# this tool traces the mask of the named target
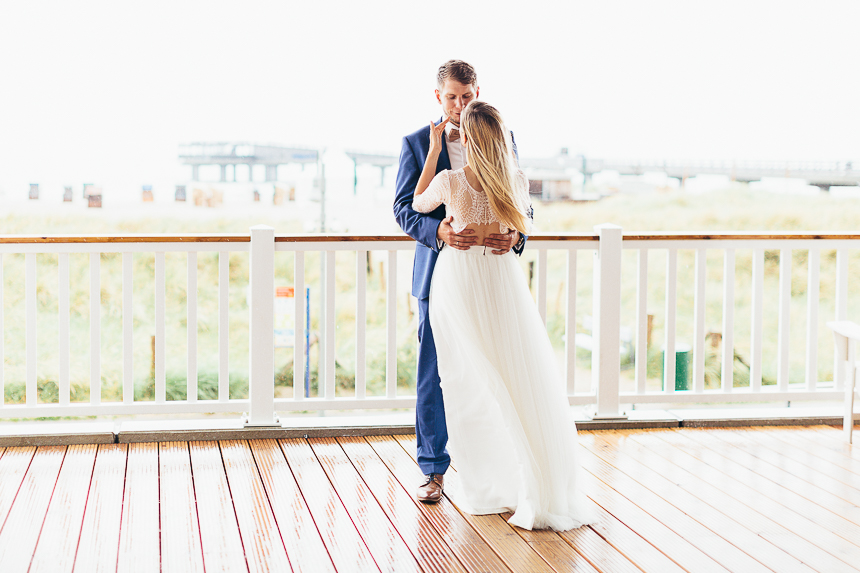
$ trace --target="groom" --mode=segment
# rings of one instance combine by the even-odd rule
[[[466,250],[478,242],[472,230],[465,229],[458,234],[453,231],[450,217],[446,218],[444,205],[427,214],[416,213],[411,206],[414,192],[429,150],[430,124],[403,138],[396,183],[396,194],[393,209],[395,217],[404,232],[417,241],[413,271],[412,295],[418,299],[418,335],[419,341],[417,383],[416,428],[418,465],[426,477],[417,494],[417,500],[427,503],[436,503],[442,498],[444,475],[451,461],[446,449],[447,430],[434,341],[429,318],[429,298],[432,273],[438,254],[443,247]],[[442,149],[437,162],[436,173],[446,169],[457,170],[466,164],[466,154],[459,132],[461,114],[470,101],[478,98],[479,89],[474,68],[461,60],[450,60],[440,67],[437,74],[435,96],[441,106],[443,116],[436,125],[445,118],[449,119],[442,141]],[[503,254],[512,249],[521,255],[526,238],[513,231],[507,234],[493,234],[485,241],[494,254]]]

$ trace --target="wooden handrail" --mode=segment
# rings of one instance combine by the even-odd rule
[[[250,242],[250,235],[166,235],[64,236],[60,235],[54,236],[10,235],[0,236],[0,244],[43,244],[108,243],[213,243],[224,242],[245,243]],[[860,234],[844,233],[745,233],[696,234],[648,233],[623,235],[623,241],[694,241],[708,240],[712,241],[743,240],[860,240]],[[374,242],[410,242],[412,238],[406,235],[362,235],[340,234],[303,234],[275,236],[275,242],[286,243]],[[589,234],[547,234],[531,234],[530,240],[556,242],[579,241],[597,241],[600,237]]]

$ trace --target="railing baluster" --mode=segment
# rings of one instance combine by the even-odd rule
[[[330,250],[325,252],[325,271],[326,275],[325,284],[325,319],[326,323],[325,342],[326,349],[325,358],[326,362],[325,373],[325,399],[333,400],[336,396],[335,380],[336,376],[336,322],[335,289],[336,285],[335,274],[335,251]]]
[[[547,304],[547,250],[542,248],[538,250],[537,259],[537,282],[536,286],[538,311],[543,322],[546,326]]]
[[[818,375],[817,368],[818,334],[818,317],[820,282],[819,276],[820,270],[820,250],[816,248],[810,248],[808,254],[807,314],[806,361],[805,381],[807,390],[812,391],[816,390]]]
[[[788,391],[789,381],[790,323],[791,288],[792,260],[792,250],[783,248],[780,252],[779,303],[779,317],[777,382],[779,391]]]
[[[94,405],[100,404],[101,400],[100,346],[100,252],[90,253],[90,372],[90,403]]]
[[[389,398],[396,398],[397,371],[396,318],[397,251],[391,249],[388,253],[388,269],[386,301],[387,332],[388,330],[387,344],[386,367],[386,396]]]
[[[219,401],[224,402],[229,401],[229,284],[229,252],[219,252],[218,262],[219,266],[219,377]]]
[[[846,249],[841,248],[837,250],[836,262],[835,315],[835,320],[847,320],[848,261]],[[836,390],[843,390],[842,378],[836,377]],[[834,374],[837,370],[837,364],[834,362]]]
[[[693,353],[693,392],[700,393],[704,391],[705,342],[705,320],[706,298],[706,257],[707,251],[703,249],[697,249],[695,259],[695,274],[694,287],[695,291],[694,300],[694,330]]]
[[[123,402],[131,405],[134,401],[133,356],[133,254],[128,252],[122,254],[123,273],[122,278],[123,306],[122,310],[123,324]]]
[[[59,362],[59,381],[58,388],[60,405],[68,405],[70,401],[70,281],[69,258],[68,253],[59,253],[58,258],[58,340]]]
[[[366,359],[365,355],[366,349],[366,296],[367,262],[368,251],[356,251],[356,312],[355,375],[355,397],[363,400],[366,396]]]
[[[295,250],[294,280],[295,325],[294,330],[295,337],[294,346],[293,385],[293,400],[301,400],[305,397],[304,378],[305,365],[307,360],[304,343],[305,339],[305,300],[304,251]]]
[[[4,342],[5,338],[4,305],[4,293],[5,277],[3,259],[3,254],[0,252],[0,409],[5,404],[5,346]]]
[[[36,321],[37,317],[37,278],[36,253],[26,253],[25,258],[25,277],[26,341],[26,406],[33,406],[37,405],[37,325]]]
[[[198,395],[197,343],[197,252],[188,252],[187,259],[187,294],[186,298],[187,308],[187,401],[196,403]]]
[[[675,393],[676,365],[676,325],[677,303],[677,249],[671,247],[667,252],[667,266],[665,314],[664,367],[664,391],[668,393]]]
[[[570,248],[567,252],[567,295],[565,335],[565,366],[567,394],[572,396],[575,392],[576,346],[576,305],[577,283],[577,251]]]
[[[754,249],[752,256],[752,290],[751,323],[751,346],[750,369],[750,386],[752,391],[757,392],[761,391],[762,373],[762,352],[764,277],[764,249]]]
[[[733,374],[734,352],[733,339],[734,317],[734,292],[735,270],[735,250],[730,248],[725,250],[724,258],[723,287],[722,353],[721,368],[721,385],[723,392],[731,392],[733,388]]]
[[[645,394],[647,390],[647,372],[648,352],[647,343],[648,317],[647,307],[648,275],[648,249],[639,249],[637,260],[637,271],[638,275],[637,284],[637,326],[635,356],[635,378],[636,390],[638,394]]]
[[[165,355],[166,348],[165,310],[166,303],[165,284],[166,280],[165,273],[165,252],[155,252],[155,377],[155,403],[166,403]]]

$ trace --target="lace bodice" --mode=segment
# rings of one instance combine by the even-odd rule
[[[497,223],[502,234],[511,231],[501,223],[492,210],[485,193],[474,189],[469,185],[463,169],[453,170],[444,170],[437,174],[424,192],[413,200],[412,208],[417,212],[428,213],[444,203],[446,207],[446,216],[453,216],[452,227],[457,234],[470,224],[479,224],[483,225]],[[529,204],[528,189],[528,181],[522,170],[518,170],[515,177],[518,185],[515,191],[517,202],[526,210]]]

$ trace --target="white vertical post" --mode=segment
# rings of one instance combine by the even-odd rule
[[[355,399],[362,399],[366,397],[366,296],[367,262],[368,251],[356,251],[356,258],[356,335],[355,352]]]
[[[763,314],[764,280],[764,249],[758,248],[753,250],[752,257],[752,287],[751,328],[750,387],[753,392],[761,391],[762,373]]]
[[[664,351],[664,392],[675,393],[676,366],[677,362],[676,355],[676,326],[677,304],[677,249],[671,247],[667,252],[667,268],[666,283],[665,316],[666,323],[665,328]]]
[[[697,249],[695,259],[695,269],[694,324],[693,359],[693,393],[700,393],[704,392],[705,341],[706,281],[706,249]]]
[[[336,399],[336,388],[335,384],[336,374],[336,324],[335,289],[336,285],[335,272],[335,259],[336,251],[328,249],[325,253],[325,271],[326,275],[325,284],[325,317],[326,325],[324,345],[326,349],[325,384],[325,399],[330,400]]]
[[[197,252],[187,252],[187,294],[186,298],[187,308],[187,402],[196,402],[198,391],[197,348]]]
[[[635,375],[636,393],[642,395],[647,392],[647,373],[648,351],[647,343],[648,315],[647,308],[648,276],[648,249],[639,249],[637,260],[637,308],[636,312],[637,320],[636,346],[635,353]]]
[[[293,400],[302,400],[304,396],[304,374],[307,357],[304,352],[305,326],[304,251],[295,251],[294,280],[295,325],[294,330],[295,335],[294,348],[293,389]]]
[[[784,392],[788,390],[789,380],[790,325],[791,284],[792,266],[792,257],[790,249],[780,249],[779,302],[778,366],[777,373],[777,382],[779,391]]]
[[[806,360],[805,382],[807,391],[815,391],[817,384],[818,318],[820,277],[820,252],[818,248],[810,248],[808,255],[807,315]]]
[[[389,398],[396,398],[397,372],[396,320],[397,251],[392,250],[388,252],[388,269],[386,300],[386,311],[387,329],[388,335],[387,339],[386,372],[386,396]]]
[[[219,397],[219,401],[226,403],[229,399],[229,252],[219,252],[219,333]]]
[[[546,325],[547,301],[547,249],[539,249],[537,257],[537,283],[536,288],[538,312],[545,326]]]
[[[90,403],[94,405],[100,404],[101,400],[100,346],[100,253],[90,253],[90,372]]]
[[[166,340],[165,313],[166,301],[165,252],[155,252],[155,259],[155,374],[155,403],[166,403],[166,375],[165,362]]]
[[[37,402],[37,326],[36,322],[37,316],[37,278],[36,253],[26,253],[25,258],[25,300],[26,318],[25,323],[26,363],[26,386],[26,406],[35,406]]]
[[[735,270],[735,249],[726,249],[724,256],[723,289],[722,351],[721,370],[721,387],[724,392],[731,392],[733,387],[733,374],[734,352],[733,337],[734,319],[734,292]]]
[[[68,253],[60,253],[58,257],[58,327],[59,363],[59,405],[66,405],[70,403],[70,285],[69,258]]]
[[[249,327],[250,332],[249,347],[250,376],[249,381],[250,412],[245,421],[245,426],[280,426],[274,412],[274,301],[275,297],[274,278],[274,228],[263,225],[251,227],[249,286],[250,296],[249,310],[250,314]]]
[[[122,262],[123,268],[122,281],[123,303],[122,309],[123,335],[123,403],[130,404],[134,401],[133,366],[133,254],[129,252],[122,254]]]
[[[566,386],[568,396],[573,395],[575,391],[576,349],[576,304],[577,282],[577,251],[570,248],[567,252],[567,295],[565,337],[565,360]]]
[[[620,354],[619,350],[620,334],[622,228],[612,224],[604,224],[593,227],[599,238],[599,245],[595,257],[595,290],[593,294],[594,306],[592,367],[593,385],[596,389],[597,404],[592,419],[618,419],[627,417],[620,411],[619,394],[620,370]]]
[[[835,321],[847,320],[847,298],[848,276],[848,261],[847,254],[845,249],[837,249],[836,266],[836,284]],[[843,380],[840,378],[836,380],[836,390],[843,390]],[[834,363],[834,372],[836,372],[837,365]]]
[[[326,316],[326,268],[325,251],[320,249],[319,256],[320,265],[319,278],[319,301],[320,305],[319,309],[318,332],[318,361],[317,390],[319,398],[325,398],[325,393],[326,367],[327,366],[326,353],[328,349],[325,344],[327,323]]]

